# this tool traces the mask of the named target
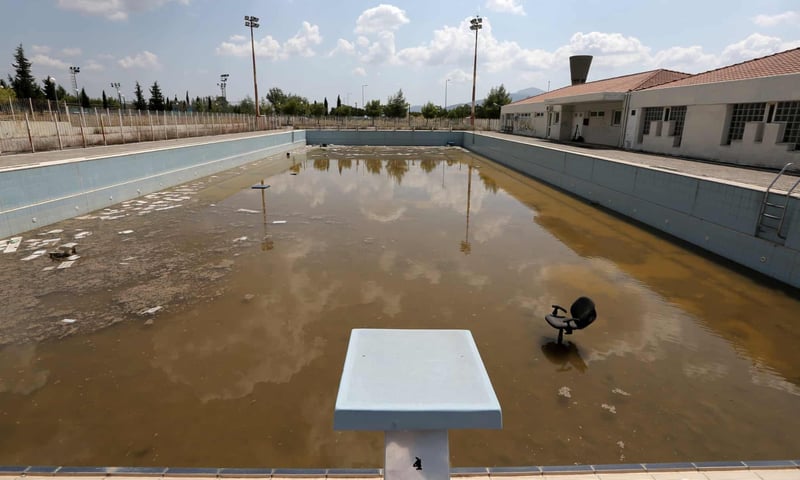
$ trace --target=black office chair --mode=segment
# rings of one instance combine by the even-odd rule
[[[597,315],[594,302],[590,298],[581,296],[570,307],[570,314],[572,318],[558,315],[559,310],[566,314],[568,312],[563,307],[556,305],[552,305],[554,311],[550,314],[545,316],[547,323],[558,330],[558,344],[562,344],[563,334],[572,334],[573,330],[579,330],[587,327],[596,319]]]

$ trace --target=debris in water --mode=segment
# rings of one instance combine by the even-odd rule
[[[79,256],[81,255],[75,255],[75,254],[68,257],[67,256],[67,260],[72,261],[74,261],[82,257]]]
[[[64,261],[57,266],[57,269],[64,269],[69,268],[76,262],[74,261]]]
[[[630,396],[631,394],[626,392],[619,388],[614,388],[612,391],[612,393],[618,394],[624,396]]]
[[[56,229],[46,232],[46,234],[58,234],[63,232],[63,229]]]
[[[571,392],[570,388],[566,386],[562,386],[558,391],[558,395],[567,398],[571,398]]]
[[[256,214],[260,212],[256,210],[247,209],[245,208],[241,208],[236,211],[238,212],[252,214]]]
[[[41,270],[44,271],[50,271],[56,268],[53,266],[47,266],[49,267],[45,267]]]
[[[603,403],[600,407],[608,411],[613,414],[616,414],[616,410],[615,406],[606,404],[607,403]]]
[[[123,235],[125,235],[130,234],[134,232],[133,230],[122,230],[124,231],[119,231],[118,234]]]
[[[12,253],[16,252],[20,245],[23,237],[19,236],[17,237],[12,237],[8,242],[5,248],[3,253]]]
[[[255,295],[253,294],[247,293],[249,294],[245,294],[243,298],[243,302],[247,303],[251,301],[255,298]]]
[[[144,323],[145,326],[150,326],[154,324],[154,320],[151,318],[147,320]]]
[[[237,238],[233,240],[234,243],[244,241],[245,241],[249,238],[247,236],[244,236]]]
[[[288,222],[285,220],[276,220],[271,223],[275,224],[285,224]]]
[[[92,235],[92,232],[90,231],[82,231],[74,235],[74,238],[77,239],[81,239],[86,237]]]
[[[621,440],[616,443],[617,445],[620,449],[624,449],[625,447],[625,443]]]
[[[156,306],[145,310],[140,313],[142,315],[150,315],[154,314],[163,309],[163,306]]]
[[[72,324],[77,322],[77,320],[76,319],[66,318],[61,320],[61,323],[68,324]]]

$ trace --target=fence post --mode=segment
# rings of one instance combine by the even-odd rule
[[[141,112],[137,109],[136,129],[137,135],[137,142],[141,142]],[[133,123],[132,113],[129,109],[129,113],[131,117],[131,123]]]
[[[151,140],[154,141],[155,139],[155,133],[152,120],[152,116],[149,110],[147,110],[148,119],[150,127],[151,133]]]
[[[29,105],[31,113],[31,114],[34,118],[35,121],[35,114],[33,105],[32,100],[32,98],[29,98]]]
[[[14,122],[16,121],[14,107],[13,108],[13,103],[10,97],[9,96],[8,100],[10,107],[12,115],[12,119]]]
[[[104,146],[107,146],[106,136],[105,134],[104,123],[102,114],[99,114],[97,109],[98,108],[94,107],[95,114],[97,119],[99,119],[99,123],[101,127],[101,132]]]
[[[65,113],[67,117],[67,121],[70,125],[71,128],[71,119],[69,109],[66,100],[64,100]]]
[[[27,112],[25,112],[25,121],[31,149],[32,152],[35,153],[35,149],[31,131],[29,120]]]
[[[165,136],[165,140],[168,140],[168,128],[166,115],[166,111],[165,109],[162,113],[163,123]]]
[[[59,146],[59,150],[63,150],[63,145],[59,129],[58,121],[56,116],[54,114],[51,107],[50,101],[49,100],[47,101],[48,107],[48,111],[49,111],[55,127],[57,135]],[[58,105],[55,106],[58,108]]]
[[[83,147],[86,148],[87,144],[86,137],[84,129],[85,118],[84,113],[84,109],[81,105],[80,110],[80,122],[81,134],[83,142]]]
[[[120,131],[121,139],[122,144],[125,144],[123,121],[122,112],[121,107],[118,111],[120,127]]]
[[[173,109],[172,114],[174,120],[176,131],[176,139],[180,138],[179,137],[178,119],[176,115],[175,116],[175,112]]]

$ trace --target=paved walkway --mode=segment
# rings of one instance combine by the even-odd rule
[[[0,156],[0,171],[11,168],[26,166],[42,165],[54,162],[62,162],[75,161],[114,155],[127,154],[158,149],[194,145],[242,138],[246,138],[283,132],[285,130],[268,130],[264,131],[250,132],[183,138],[177,139],[142,142],[83,148],[76,148],[29,153],[6,155]]]
[[[776,172],[698,161],[621,150],[610,148],[606,149],[557,143],[530,137],[492,132],[479,132],[477,134],[564,151],[574,152],[611,160],[653,167],[675,172],[753,186],[759,188],[766,188],[776,176]],[[53,162],[65,162],[165,148],[193,145],[240,138],[245,138],[280,132],[281,130],[262,131],[158,141],[94,147],[0,156],[0,170],[25,166],[41,165]],[[792,175],[785,175],[776,183],[775,188],[786,191],[799,179],[796,173]],[[794,192],[800,196],[800,187]],[[798,165],[800,165],[800,153],[798,153]]]
[[[800,479],[800,469],[753,469],[749,470],[678,471],[658,472],[610,473],[555,474],[523,475],[470,475],[464,476],[457,474],[452,475],[453,479],[474,480],[491,480],[499,478],[506,480],[796,480]],[[225,476],[221,478],[236,478],[284,480],[317,479],[358,480],[382,480],[383,476],[371,476],[349,475],[345,473],[332,475],[274,475],[270,476],[252,475],[245,474]],[[140,480],[148,478],[157,478],[187,480],[207,480],[220,477],[204,476],[137,475],[114,474],[107,477],[114,480]],[[0,471],[0,479],[19,480],[53,480],[54,476],[25,476],[5,475]],[[57,473],[55,477],[76,480],[97,480],[102,478],[106,475],[62,475]]]
[[[777,172],[768,171],[731,165],[726,165],[704,161],[682,159],[673,157],[627,151],[611,148],[589,147],[557,143],[537,138],[493,132],[481,132],[481,134],[558,150],[578,153],[602,158],[658,168],[670,171],[743,184],[762,188],[766,188],[774,179]],[[775,188],[786,191],[798,180],[798,173],[786,174],[776,183]],[[800,152],[798,152],[796,165],[800,167]],[[794,192],[800,194],[800,185]]]

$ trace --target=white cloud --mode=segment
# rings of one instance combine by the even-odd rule
[[[773,15],[760,14],[753,18],[753,22],[757,25],[763,27],[772,27],[783,23],[790,24],[800,24],[800,12],[796,11],[787,11],[785,12]]]
[[[352,72],[354,75],[363,77],[366,76],[366,72],[364,68],[362,67],[356,67]]]
[[[34,53],[38,53],[43,54],[49,53],[52,49],[48,46],[34,45],[32,45],[32,49]]]
[[[305,21],[296,35],[288,39],[283,45],[277,40],[269,35],[255,41],[254,45],[256,56],[278,60],[285,59],[293,55],[308,57],[316,55],[311,46],[318,45],[323,41],[318,26]],[[222,42],[215,50],[217,55],[230,56],[244,56],[251,55],[251,46],[249,41],[241,36],[234,35],[227,41]]]
[[[61,51],[62,54],[66,56],[77,56],[81,55],[82,51],[80,48],[63,48]]]
[[[38,54],[31,57],[30,62],[35,66],[42,66],[49,67],[61,70],[66,70],[70,65],[62,61],[43,54]]]
[[[347,40],[340,38],[337,42],[337,46],[329,52],[328,56],[333,56],[337,54],[337,53],[341,53],[347,55],[355,55],[355,45]]]
[[[57,5],[60,9],[76,11],[88,15],[102,16],[113,21],[119,21],[126,20],[131,13],[138,13],[162,7],[164,5],[171,2],[175,2],[185,5],[189,4],[191,0],[58,0]]]
[[[304,57],[310,57],[316,55],[311,46],[318,45],[322,42],[322,38],[319,33],[319,25],[313,25],[306,21],[302,21],[302,26],[296,35],[286,41],[284,47],[285,55],[298,55]]]
[[[508,13],[519,15],[527,15],[519,0],[487,0],[486,4],[486,8],[495,12]]]
[[[118,64],[125,69],[136,68],[140,68],[145,69],[150,68],[157,69],[161,67],[159,60],[157,55],[149,51],[145,50],[145,51],[138,53],[134,56],[127,56],[119,60]]]
[[[105,70],[105,67],[101,64],[94,60],[90,60],[86,63],[84,68],[88,71],[101,71]]]
[[[363,34],[384,32],[396,30],[405,24],[410,22],[404,10],[393,5],[381,4],[380,5],[363,11],[356,21],[355,33]]]
[[[688,47],[671,47],[660,51],[653,55],[648,65],[653,68],[663,68],[685,72],[691,72],[695,73],[710,70],[719,66],[719,57],[712,54],[705,53],[701,46],[692,46]]]
[[[767,55],[800,46],[800,41],[794,41],[786,42],[777,37],[768,36],[757,33],[754,33],[741,41],[727,46],[723,51],[721,57],[722,61],[726,64],[739,62]]]
[[[587,33],[577,32],[570,39],[569,43],[555,51],[559,61],[566,61],[570,55],[585,54],[594,56],[593,64],[599,66],[619,67],[646,62],[650,55],[650,48],[643,45],[640,40],[634,37],[627,37],[619,33],[591,32]]]
[[[454,84],[464,83],[468,83],[472,81],[472,74],[460,69],[454,69],[447,73],[446,78],[450,80],[450,83],[456,83]]]

